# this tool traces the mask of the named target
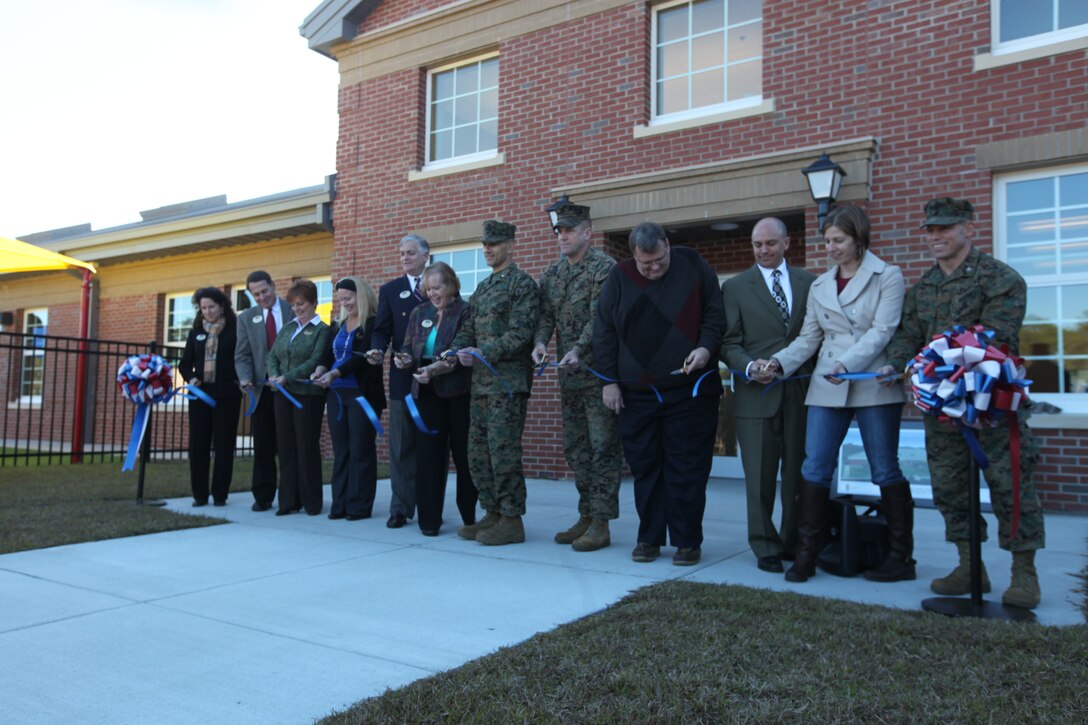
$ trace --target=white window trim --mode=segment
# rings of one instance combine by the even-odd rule
[[[756,96],[662,115],[657,115],[658,61],[657,45],[658,25],[658,15],[663,10],[692,2],[694,0],[672,0],[652,7],[650,46],[650,120],[648,124],[636,125],[634,131],[635,138],[664,133],[767,113],[773,111],[773,99],[765,100],[763,95]],[[760,54],[761,73],[764,56]],[[761,20],[763,10],[761,5]],[[765,109],[769,103],[770,109]]]
[[[8,408],[29,406],[35,408],[41,407],[43,395],[23,395],[22,391],[25,359],[29,357],[45,357],[45,351],[38,352],[36,348],[24,349],[20,357],[19,370],[19,386],[18,395],[14,401],[9,401]],[[45,320],[46,326],[46,335],[48,335],[48,308],[32,308],[23,310],[23,334],[28,334],[27,323],[30,315],[35,315]],[[43,380],[43,391],[44,389],[44,378]]]
[[[434,75],[473,63],[499,57],[499,51],[490,51],[433,68],[427,71],[424,117],[424,162],[421,171],[409,171],[409,181],[465,171],[503,163],[504,159],[498,149],[498,141],[495,149],[430,162],[431,138],[431,117],[433,80]],[[499,69],[501,90],[501,60]]]
[[[428,164],[421,170],[409,170],[408,175],[408,181],[413,182],[459,173],[501,165],[505,163],[505,153],[496,151],[489,151]]]
[[[476,251],[481,250],[482,246],[479,242],[465,242],[461,243],[454,243],[441,246],[431,245],[429,264],[433,264],[435,260],[435,255],[450,254],[465,251]],[[463,298],[468,298],[471,294],[462,290],[461,294]],[[460,278],[462,277],[461,272],[453,268]],[[484,268],[478,268],[473,272],[482,272]],[[487,275],[479,277],[479,281],[485,279]],[[461,279],[463,286],[465,280]]]
[[[974,72],[1020,63],[1063,53],[1088,49],[1088,23],[1001,43],[1000,38],[1000,0],[990,0],[991,24],[990,22],[991,52],[977,54],[973,60]]]
[[[992,235],[994,254],[1000,260],[1007,261],[1007,243],[1004,223],[1007,211],[1005,200],[1005,187],[1010,183],[1042,178],[1051,178],[1057,175],[1088,172],[1088,165],[1050,166],[1044,169],[995,175],[993,179],[993,197]],[[1030,399],[1050,403],[1062,409],[1062,414],[1032,416],[1029,420],[1032,428],[1044,428],[1088,429],[1088,394],[1060,393],[1032,393]],[[1032,277],[1031,281],[1027,281],[1029,293],[1033,282],[1039,285],[1054,283],[1065,285],[1088,283],[1088,273],[1055,275],[1040,277]]]
[[[191,297],[197,290],[192,290],[188,292],[165,293],[163,298],[164,308],[164,315],[162,333],[164,347],[183,349],[185,344],[184,340],[180,342],[169,342],[168,339],[170,327],[170,300],[181,297],[188,297],[191,305]],[[193,314],[199,314],[198,310]]]
[[[647,124],[636,124],[631,131],[635,139],[647,137],[742,119],[774,112],[775,104],[773,99],[760,98],[744,100],[754,100],[753,104],[747,107],[715,113],[707,113],[693,114],[690,118],[672,121],[654,120]]]

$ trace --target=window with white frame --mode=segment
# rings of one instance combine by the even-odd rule
[[[433,168],[470,162],[494,157],[497,152],[499,59],[497,53],[434,69],[428,73],[426,167]]]
[[[192,302],[193,291],[185,293],[174,293],[165,295],[164,320],[164,332],[163,339],[166,346],[181,348],[185,345],[189,332],[192,328],[197,314],[197,309]]]
[[[997,178],[995,192],[995,225],[999,252],[1025,279],[1028,285],[1027,311],[1020,339],[1020,354],[1026,358],[1032,393],[1088,393],[1088,165],[1053,170],[1008,175]]]
[[[468,300],[481,281],[491,274],[491,270],[484,259],[482,246],[476,245],[457,248],[431,251],[431,263],[444,262],[450,266],[456,273],[461,285],[461,296]]]
[[[998,53],[1014,52],[1075,38],[1088,36],[1088,0],[992,0],[992,32],[994,51]]]
[[[47,333],[48,321],[48,309],[26,309],[23,318],[23,332],[33,337],[25,337],[24,344],[19,393],[21,403],[41,403],[44,384],[45,342],[44,337]]]
[[[670,122],[757,105],[762,102],[762,0],[695,0],[663,3],[653,9],[652,97],[654,122]]]

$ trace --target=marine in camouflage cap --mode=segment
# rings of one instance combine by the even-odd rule
[[[512,224],[507,223],[496,220],[486,220],[483,225],[483,235],[480,242],[485,245],[496,244],[514,241],[516,233],[516,226]]]
[[[556,210],[556,221],[553,228],[558,234],[559,228],[574,228],[585,222],[590,220],[590,208],[586,206],[582,206],[573,204],[564,204]]]
[[[925,206],[925,222],[919,227],[923,229],[929,226],[951,226],[963,222],[974,220],[974,210],[972,204],[966,200],[955,199],[948,197],[930,199]]]

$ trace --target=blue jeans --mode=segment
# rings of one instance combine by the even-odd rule
[[[802,478],[812,485],[827,487],[831,486],[840,449],[852,419],[856,416],[865,452],[870,466],[873,484],[881,486],[905,482],[898,460],[899,429],[901,423],[902,403],[891,404],[850,408],[835,408],[812,406],[808,408],[806,432],[805,460],[802,466]]]

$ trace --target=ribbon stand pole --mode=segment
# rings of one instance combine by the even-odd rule
[[[979,522],[981,516],[980,493],[980,468],[974,456],[970,456],[969,491],[969,538],[971,599],[956,597],[936,597],[923,600],[921,605],[924,610],[946,615],[952,617],[968,617],[1027,622],[1037,622],[1036,616],[1031,610],[1016,606],[984,600],[982,596],[981,574],[982,570],[981,549],[981,530]]]
[[[154,405],[148,405],[146,430],[141,444],[136,505],[160,507],[166,505],[166,501],[158,499],[144,499],[144,490],[146,466],[150,460],[151,452],[151,442],[153,434],[153,415]],[[152,355],[156,354],[157,343],[153,340],[149,345],[149,351]]]

